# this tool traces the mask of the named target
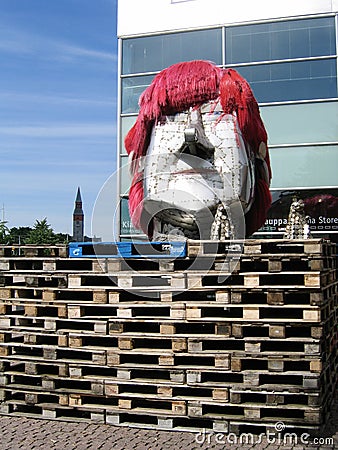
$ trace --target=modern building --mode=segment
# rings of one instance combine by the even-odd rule
[[[138,111],[138,98],[159,71],[174,63],[197,59],[209,60],[221,67],[232,67],[248,80],[259,103],[262,117],[269,135],[269,146],[273,173],[272,186],[273,203],[268,221],[259,234],[281,236],[291,199],[295,194],[305,199],[311,218],[311,227],[316,236],[327,235],[338,236],[338,114],[337,83],[338,0],[286,0],[282,2],[267,0],[241,0],[231,3],[220,0],[120,0],[118,4],[119,72],[118,130],[119,136],[118,158],[120,171],[119,188],[121,202],[119,231],[121,239],[129,238],[138,232],[131,227],[128,211],[127,200],[130,181],[127,165],[127,157],[123,142],[126,134],[135,121]]]
[[[84,240],[84,214],[82,206],[82,200],[81,196],[80,187],[78,187],[75,203],[75,207],[73,213],[73,235],[72,240],[76,242],[83,242]]]

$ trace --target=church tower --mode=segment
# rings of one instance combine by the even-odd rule
[[[75,208],[73,214],[73,241],[78,242],[83,242],[84,240],[84,215],[82,207],[82,200],[79,186],[78,189],[76,198],[75,203]]]

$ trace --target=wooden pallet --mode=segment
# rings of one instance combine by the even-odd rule
[[[319,255],[324,256],[331,256],[336,254],[335,244],[321,239],[297,240],[266,239],[262,240],[249,239],[242,241],[217,242],[213,241],[198,241],[188,240],[187,256],[191,257],[216,255],[223,256],[230,256],[243,254],[246,255],[305,255],[315,257]]]
[[[96,307],[88,307],[80,305],[52,305],[44,306],[29,303],[16,306],[4,304],[2,306],[5,314],[0,315],[0,330],[30,331],[74,332],[81,329],[85,333],[116,335],[116,334],[129,333],[136,336],[145,334],[147,339],[157,337],[162,338],[166,335],[182,334],[197,336],[209,335],[224,339],[231,336],[238,338],[251,336],[259,340],[280,337],[284,339],[292,337],[322,336],[327,334],[327,329],[333,325],[336,319],[336,306],[329,303],[320,308],[306,305],[293,305],[289,308],[277,306],[246,305],[207,305],[173,304],[155,308],[150,305],[121,308],[108,305],[100,310]]]
[[[69,243],[69,256],[74,258],[89,257],[93,258],[97,257],[118,258],[178,258],[186,256],[186,245],[185,241],[181,242],[176,241],[166,242],[145,242],[140,241],[136,242],[105,242],[91,243],[87,242],[73,243]]]
[[[106,267],[107,259],[94,259],[84,258],[79,260],[75,260],[70,258],[52,257],[20,257],[14,256],[10,258],[0,258],[0,271],[15,272],[30,272],[34,274],[44,272],[59,272],[62,274],[83,271],[103,272],[102,270],[106,271]]]
[[[323,375],[316,375],[312,373],[299,373],[297,378],[295,373],[273,374],[266,372],[262,372],[261,377],[262,381],[271,380],[272,383],[259,384],[259,380],[251,370],[235,375],[225,371],[218,372],[218,378],[210,375],[214,372],[210,368],[205,371],[191,370],[186,372],[173,369],[167,370],[163,368],[158,371],[159,377],[155,379],[148,377],[157,369],[120,369],[102,370],[100,377],[98,373],[101,366],[89,365],[86,369],[79,363],[58,365],[58,374],[54,366],[50,363],[27,363],[15,364],[11,361],[12,366],[0,379],[0,389],[10,392],[19,388],[24,391],[29,389],[41,393],[92,395],[97,397],[96,403],[100,404],[100,398],[122,396],[132,398],[145,397],[160,402],[164,398],[174,400],[188,400],[216,402],[221,401],[237,405],[256,405],[267,404],[277,406],[281,404],[317,406],[322,405],[325,397],[331,397],[334,393],[334,384],[330,383],[325,387],[319,384],[323,381]],[[279,382],[275,386],[272,382]],[[326,368],[325,373],[330,371]]]
[[[74,420],[161,429],[204,429],[216,431],[266,430],[280,420],[298,430],[318,430],[325,421],[337,382],[338,361],[337,340],[338,301],[334,245],[322,240],[298,241],[271,240],[262,242],[255,240],[235,243],[188,242],[188,257],[169,260],[150,258],[69,258],[53,250],[37,248],[20,254],[4,248],[0,257],[0,413],[63,420]]]
[[[105,287],[114,286],[122,289],[137,288],[141,288],[145,290],[149,288],[177,288],[186,289],[186,281],[184,275],[180,273],[157,274],[150,275],[135,273],[111,275],[104,275],[94,274],[90,273],[78,274],[73,274],[68,276],[68,288],[90,287],[95,289],[95,286]]]
[[[334,336],[325,340],[304,338],[300,339],[244,339],[227,338],[226,345],[221,337],[195,338],[174,337],[164,336],[156,338],[142,337],[118,337],[105,335],[68,332],[56,335],[52,332],[46,333],[33,331],[29,332],[16,330],[0,333],[0,353],[2,357],[20,359],[32,354],[41,361],[50,359],[55,360],[62,356],[62,360],[71,362],[72,354],[74,363],[77,359],[89,359],[90,355],[102,365],[146,368],[150,365],[159,367],[168,366],[180,366],[180,368],[202,365],[206,368],[213,367],[217,370],[229,370],[233,372],[240,372],[244,370],[278,372],[306,371],[317,373],[322,371],[334,353]],[[330,351],[330,356],[325,356]]]
[[[214,405],[211,411],[206,407],[209,405],[203,405],[202,414],[198,414],[198,408],[193,403],[185,406],[190,411],[194,411],[196,415],[188,417],[177,412],[183,410],[184,404],[174,405],[174,412],[169,409],[169,405],[163,404],[161,408],[153,410],[151,404],[144,408],[129,408],[129,401],[120,404],[127,407],[123,409],[115,405],[102,407],[89,403],[82,405],[63,406],[56,403],[39,403],[32,405],[25,404],[23,400],[16,400],[2,408],[1,414],[22,415],[31,417],[65,421],[69,420],[86,421],[97,423],[104,423],[122,426],[150,429],[185,431],[200,433],[204,429],[210,429],[218,433],[233,433],[237,435],[243,433],[251,433],[256,435],[269,430],[273,432],[277,416],[273,416],[274,410],[268,409],[264,410],[260,419],[261,411],[250,409],[244,409],[244,415],[241,410],[232,410],[231,415],[227,409],[220,407],[218,411]],[[282,418],[284,423],[288,424],[288,430],[297,433],[311,432],[316,433],[320,429],[315,424],[322,413],[314,409],[310,411],[305,411],[301,416],[290,417],[292,413],[282,410],[286,414]],[[218,418],[224,415],[225,410],[228,420]],[[148,413],[145,416],[145,408]]]
[[[86,288],[75,288],[71,290],[67,288],[51,287],[35,287],[35,288],[24,286],[14,287],[12,286],[8,287],[0,287],[0,302],[1,304],[18,301],[18,299],[29,302],[41,302],[46,305],[49,303],[60,304],[65,304],[74,302],[91,303],[108,303],[108,293],[110,293],[110,289],[106,289],[98,286],[95,288],[90,289]],[[113,298],[115,295],[115,288],[114,293]]]
[[[34,244],[30,245],[15,245],[7,246],[0,245],[0,257],[12,257],[16,258],[21,257],[21,258],[40,257],[58,257],[62,258],[68,256],[68,249],[66,245],[38,245]]]
[[[333,269],[323,273],[318,271],[306,272],[278,272],[274,273],[268,272],[241,272],[234,274],[219,272],[197,273],[191,273],[187,274],[187,288],[191,290],[196,288],[211,287],[218,287],[223,286],[231,288],[237,288],[241,287],[250,288],[277,288],[282,289],[291,287],[294,289],[317,288],[331,284],[335,282],[336,271]]]
[[[121,289],[140,289],[146,291],[149,289],[159,288],[164,289],[176,288],[192,290],[192,289],[209,287],[216,288],[222,286],[230,288],[238,287],[259,288],[278,288],[280,289],[293,287],[293,289],[316,288],[335,283],[336,269],[332,269],[324,272],[315,271],[305,272],[278,272],[274,273],[268,272],[247,272],[235,274],[213,271],[206,273],[173,273],[171,272],[159,274],[130,273],[124,274],[124,273],[109,275],[88,273],[68,275],[68,288],[75,288],[86,287],[95,288],[95,286],[107,287],[114,286]],[[12,285],[9,279],[6,285]],[[18,276],[18,282],[20,282],[20,276]]]
[[[108,303],[113,304],[127,302],[137,303],[141,301],[172,302],[206,301],[204,300],[227,303],[237,303],[250,304],[255,303],[276,305],[303,304],[319,305],[336,296],[338,290],[336,281],[330,284],[318,287],[292,286],[280,286],[276,285],[268,286],[229,286],[225,285],[209,286],[193,286],[193,290],[182,289],[181,287],[151,286],[142,286],[124,289],[116,286],[80,286],[72,288],[46,287],[6,286],[0,287],[0,301],[18,299],[37,300],[41,299],[47,302],[63,301],[65,303],[75,302],[92,303]],[[196,282],[200,284],[201,277],[199,276]]]
[[[26,389],[21,390],[19,386],[8,391],[15,400],[7,404],[12,404],[30,406],[34,408],[41,408],[43,416],[50,415],[44,411],[53,411],[57,412],[65,407],[75,408],[79,410],[87,409],[99,411],[104,415],[102,422],[104,424],[106,412],[115,413],[139,414],[146,411],[148,416],[164,415],[169,417],[201,418],[214,420],[224,415],[232,419],[242,421],[249,419],[255,422],[264,419],[270,420],[282,418],[285,423],[311,424],[319,422],[322,412],[319,407],[304,405],[280,405],[276,406],[271,404],[249,405],[245,404],[241,405],[230,403],[221,390],[214,389],[212,399],[197,400],[174,400],[163,397],[160,401],[145,395],[131,396],[121,395],[117,398],[113,396],[105,397],[98,397],[86,393],[78,394],[49,394]]]
[[[323,271],[337,268],[335,256],[321,256],[309,258],[308,255],[297,254],[281,255],[257,255],[243,255],[239,258],[202,257],[196,258],[177,258],[169,261],[165,259],[117,258],[84,258],[76,259],[72,258],[22,257],[0,258],[0,271],[29,273],[33,274],[44,272],[57,272],[64,274],[79,272],[89,272],[98,273],[103,272],[111,274],[134,271],[147,273],[180,271],[184,272],[199,271],[220,271],[228,273],[237,272],[267,272],[271,273],[285,271],[291,272],[304,271]]]

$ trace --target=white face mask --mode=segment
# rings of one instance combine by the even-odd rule
[[[254,177],[255,157],[249,148],[246,148],[238,123],[236,115],[225,115],[221,110],[219,104],[213,101],[206,103],[199,108],[171,116],[165,116],[153,127],[150,144],[146,155],[143,160],[144,170],[144,208],[157,222],[158,228],[163,230],[163,224],[181,227],[186,236],[209,239],[210,231],[218,205],[222,204],[227,209],[232,210],[237,217],[231,217],[235,223],[243,222],[243,216],[250,209],[253,199],[255,181]],[[184,228],[188,230],[186,234]]]

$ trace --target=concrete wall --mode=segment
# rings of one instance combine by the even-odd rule
[[[316,14],[338,12],[338,0],[285,0],[281,1],[275,0],[238,0],[231,2],[223,0],[118,0],[118,37],[155,32],[184,29],[194,27],[206,27],[241,22]]]

